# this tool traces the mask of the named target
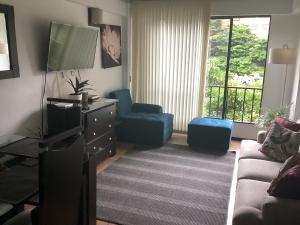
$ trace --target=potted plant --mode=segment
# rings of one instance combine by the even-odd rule
[[[262,128],[263,129],[269,127],[273,120],[275,119],[276,115],[279,115],[283,117],[289,117],[290,110],[291,104],[282,107],[278,110],[267,109],[266,112],[259,117],[256,125],[258,128]]]
[[[83,92],[87,92],[89,90],[94,90],[91,88],[86,87],[89,86],[90,86],[89,81],[90,80],[87,80],[81,81],[81,77],[78,75],[79,76],[75,76],[75,81],[74,81],[70,78],[69,78],[66,80],[70,85],[73,89],[74,92],[70,94],[74,98],[80,100],[82,99],[82,94]]]

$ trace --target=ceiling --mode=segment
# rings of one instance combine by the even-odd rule
[[[233,1],[237,1],[241,2],[242,1],[247,2],[250,0],[211,0],[213,3],[215,1],[220,2]],[[154,1],[152,0],[121,0],[119,1],[125,2],[140,1]],[[273,1],[271,0],[260,0],[263,1]],[[155,0],[158,1],[167,1],[165,0]],[[181,0],[184,1],[186,0]],[[198,0],[200,1],[202,0]]]

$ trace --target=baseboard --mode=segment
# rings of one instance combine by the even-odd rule
[[[240,141],[244,139],[245,138],[235,137],[230,138],[233,140]]]

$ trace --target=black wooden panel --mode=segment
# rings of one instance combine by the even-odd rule
[[[114,128],[113,125],[111,126],[108,125],[111,124],[113,124],[113,121],[110,122],[112,123],[108,123],[95,127],[87,128],[85,131],[85,137],[86,143],[89,143],[94,140],[98,138],[102,135],[107,132],[112,132]]]
[[[112,142],[111,144],[107,146],[101,151],[96,154],[96,162],[99,163],[100,163],[106,159],[112,156],[116,153],[116,147],[115,142]]]
[[[91,143],[90,142],[87,146],[87,151],[92,154],[97,154],[102,151],[109,145],[110,145],[115,142],[115,136],[113,132],[111,131],[102,136]]]
[[[81,126],[81,109],[80,107],[76,107],[66,108],[67,109],[60,108],[52,104],[48,104],[47,106],[47,110],[48,132],[48,136],[51,136],[50,137],[75,127],[80,126]]]
[[[86,225],[96,225],[96,159],[94,155],[91,155],[89,161],[84,164],[84,171],[86,171],[86,173],[84,173],[84,178],[85,182],[83,182],[89,185],[84,185],[84,196],[86,196],[84,199],[84,204],[86,209],[87,209],[83,214],[83,219],[82,223]]]
[[[80,204],[81,200],[83,166],[83,154],[84,146],[82,137],[80,137],[68,147],[63,149],[52,150],[44,153],[40,156],[39,160],[39,181],[40,185],[39,198],[40,199],[39,216],[40,224],[47,225],[75,225],[79,224],[80,214],[81,208]]]
[[[103,126],[108,128],[113,127],[116,113],[115,105],[110,105],[112,106],[105,107],[95,111],[91,112],[86,115],[87,116],[86,121],[86,126],[87,128],[92,127]]]

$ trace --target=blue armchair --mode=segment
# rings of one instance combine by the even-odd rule
[[[117,118],[119,122],[116,129],[118,140],[141,144],[160,146],[166,143],[171,136],[173,131],[173,114],[163,113],[162,111],[162,107],[158,105],[137,103],[132,103],[130,93],[128,89],[122,89],[110,93],[110,98],[117,99],[119,100],[117,104]]]

